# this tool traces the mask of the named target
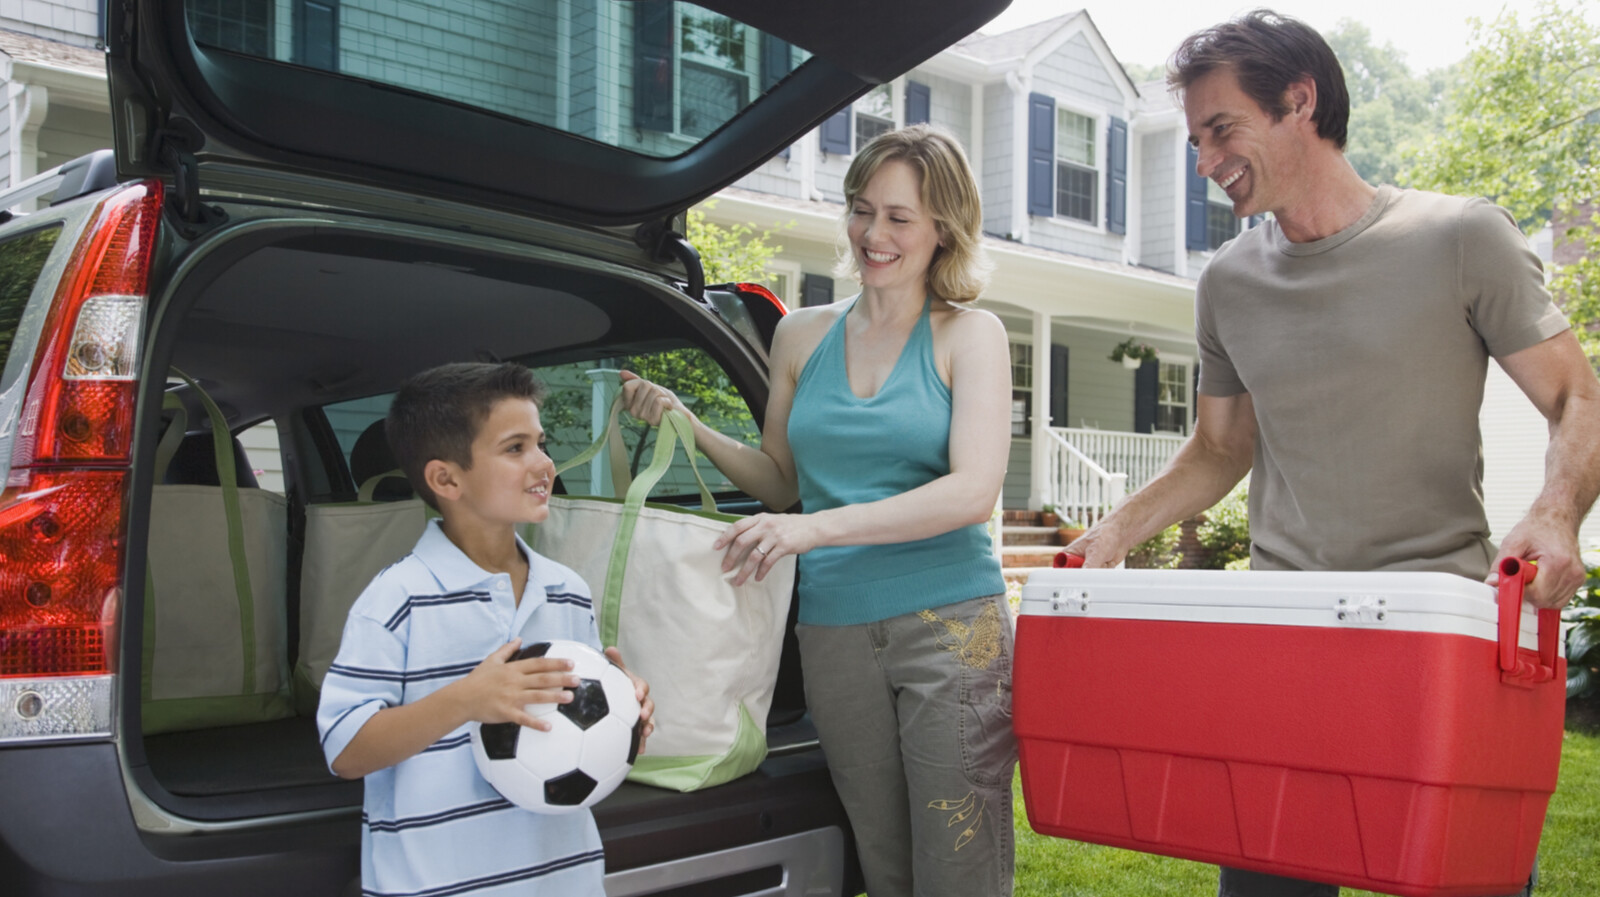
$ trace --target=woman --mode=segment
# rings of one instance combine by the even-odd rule
[[[967,308],[984,286],[979,192],[960,144],[939,129],[917,126],[879,136],[856,155],[845,178],[846,236],[838,274],[858,277],[862,290],[854,299],[796,311],[783,319],[774,334],[771,395],[759,450],[694,422],[697,445],[732,482],[773,509],[803,501],[804,514],[761,514],[736,522],[716,543],[735,582],[764,577],[779,557],[799,554],[799,638],[807,699],[839,794],[851,819],[868,890],[874,896],[1011,894],[1012,880],[1011,785],[1016,752],[1010,725],[1011,624],[999,565],[985,527],[1002,484],[1009,444],[1010,376],[1007,334],[994,314]],[[625,372],[624,395],[629,412],[655,425],[667,407],[689,413],[673,392]]]

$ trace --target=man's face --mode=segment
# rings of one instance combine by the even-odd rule
[[[1293,114],[1276,121],[1242,90],[1233,71],[1223,66],[1200,77],[1184,90],[1184,107],[1191,143],[1198,148],[1197,174],[1215,181],[1231,199],[1235,216],[1242,218],[1270,211],[1277,213],[1290,203],[1303,186],[1300,174],[1303,148],[1298,145]]]

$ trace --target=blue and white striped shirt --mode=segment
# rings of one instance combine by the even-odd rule
[[[489,654],[518,636],[526,644],[560,638],[581,641],[600,649],[590,593],[577,573],[518,544],[531,568],[520,606],[512,600],[510,576],[485,572],[456,547],[432,520],[411,554],[380,573],[357,599],[348,617],[339,651],[323,685],[317,719],[329,767],[364,724],[380,710],[416,701],[470,672]],[[455,895],[603,895],[603,855],[597,829],[589,811],[544,816],[518,808],[499,795],[477,772],[466,725],[412,757],[366,776],[362,844],[363,894],[379,897],[451,897]]]

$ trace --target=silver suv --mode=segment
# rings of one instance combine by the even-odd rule
[[[588,442],[596,397],[620,365],[659,363],[722,397],[727,426],[755,438],[767,391],[766,347],[783,306],[757,286],[705,286],[697,255],[681,235],[683,210],[777,153],[851,99],[973,31],[1007,0],[768,3],[751,0],[403,0],[264,4],[260,30],[219,28],[214,1],[128,0],[105,7],[116,150],[82,158],[7,194],[0,230],[0,784],[0,892],[27,895],[330,895],[359,892],[361,785],[328,774],[309,711],[316,697],[299,654],[328,624],[304,616],[299,591],[308,510],[349,501],[387,462],[377,427],[395,385],[412,372],[450,360],[495,359],[527,363],[552,386],[550,427],[558,462]],[[791,630],[767,731],[771,756],[754,774],[691,794],[626,784],[597,808],[610,894],[835,895],[860,889],[848,829],[805,712]],[[251,572],[260,599],[237,604],[234,582],[219,584],[213,608],[233,623],[203,631],[201,644],[244,637],[277,666],[257,704],[152,724],[152,669],[182,650],[156,641],[149,557],[163,518],[152,497],[173,484],[219,485],[231,480],[284,505],[284,566]],[[603,486],[578,468],[563,477],[572,493]],[[724,507],[755,506],[723,483]]]

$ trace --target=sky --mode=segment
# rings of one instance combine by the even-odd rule
[[[1039,22],[1078,8],[1086,9],[1120,62],[1159,66],[1186,35],[1261,5],[1302,20],[1321,31],[1328,31],[1346,17],[1368,26],[1378,46],[1390,43],[1403,52],[1412,71],[1417,74],[1455,62],[1464,56],[1471,31],[1466,20],[1474,16],[1491,23],[1503,8],[1513,9],[1525,20],[1536,5],[1534,0],[1349,0],[1283,0],[1255,2],[1233,0],[1013,0],[1009,8],[981,30],[993,34]]]

